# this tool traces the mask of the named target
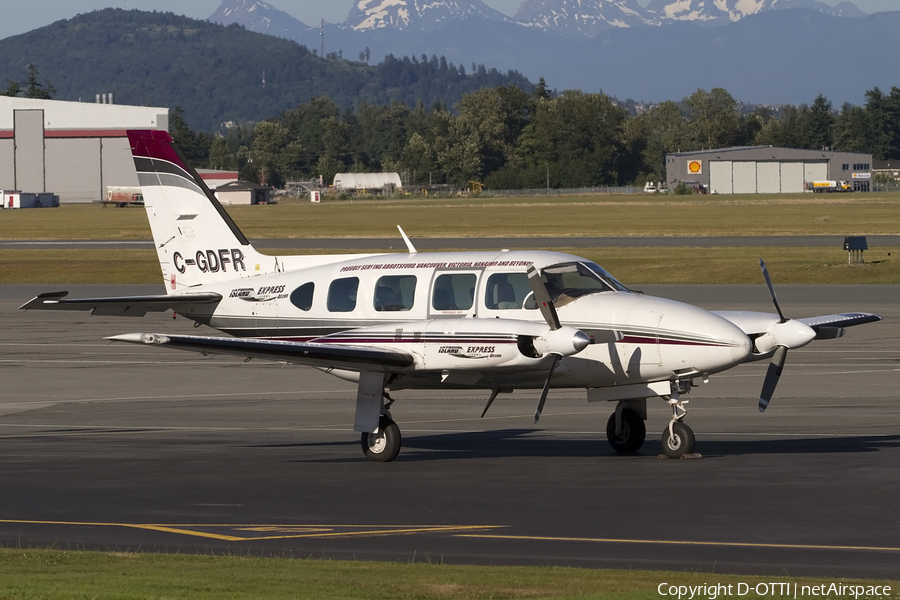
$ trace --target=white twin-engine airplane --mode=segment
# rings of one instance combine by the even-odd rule
[[[400,254],[269,257],[255,250],[164,131],[128,131],[128,135],[167,291],[167,295],[67,300],[65,292],[42,294],[20,307],[24,309],[89,310],[98,315],[138,316],[168,309],[234,337],[212,337],[140,333],[113,336],[110,340],[213,354],[222,353],[309,365],[358,384],[355,423],[365,456],[374,461],[393,461],[401,447],[401,434],[391,417],[389,389],[482,389],[489,393],[485,413],[499,394],[519,389],[542,389],[534,420],[538,421],[550,388],[586,388],[588,402],[617,402],[607,424],[607,438],[616,452],[636,452],[644,443],[647,398],[660,398],[671,406],[673,415],[661,436],[663,452],[673,458],[694,452],[694,432],[683,422],[686,414],[682,398],[696,381],[749,361],[772,358],[758,402],[762,412],[772,397],[789,349],[802,347],[814,340],[841,337],[845,327],[881,320],[877,314],[850,313],[791,320],[783,315],[764,265],[759,261],[778,314],[747,312],[711,312],[689,305],[630,291],[601,267],[579,256],[543,251],[419,253],[401,230],[409,252]]]

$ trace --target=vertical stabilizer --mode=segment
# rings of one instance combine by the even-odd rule
[[[268,273],[277,270],[277,259],[256,251],[196,172],[173,143],[172,137],[163,130],[140,130],[127,132],[148,217],[166,288],[169,293],[184,292],[202,285]]]

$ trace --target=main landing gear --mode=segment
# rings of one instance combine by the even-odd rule
[[[361,437],[361,446],[367,459],[377,462],[389,462],[395,459],[401,449],[401,434],[398,426],[389,416],[381,415],[379,422],[379,430],[374,433],[362,432]]]
[[[390,462],[396,458],[400,450],[402,440],[400,430],[396,423],[392,420],[389,409],[394,400],[384,391],[383,396],[386,401],[381,410],[377,432],[361,432],[361,447],[366,458],[375,462]]]
[[[621,453],[628,453],[635,452],[642,446],[646,436],[646,430],[643,416],[636,409],[625,407],[625,403],[620,402],[615,413],[611,415],[607,423],[606,431],[608,440],[613,449]],[[617,427],[617,419],[619,422]]]

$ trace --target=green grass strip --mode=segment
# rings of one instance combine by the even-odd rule
[[[399,237],[396,227],[399,223],[412,238],[433,237],[586,236],[668,236],[883,235],[900,233],[900,193],[889,194],[766,196],[655,196],[641,195],[502,198],[468,198],[364,200],[331,201],[315,204],[294,199],[280,200],[278,205],[226,207],[246,235],[252,238]],[[54,209],[0,210],[0,239],[17,240],[39,239],[150,240],[150,232],[145,211],[140,207],[117,208],[103,205],[65,205]]]
[[[659,585],[675,586],[732,585],[732,597],[737,597],[738,585],[777,582],[811,586],[831,583],[868,586],[891,586],[893,594],[900,589],[900,582],[873,580],[825,579],[670,572],[632,571],[547,567],[484,567],[439,564],[439,556],[418,563],[348,561],[172,554],[11,549],[0,549],[0,600],[90,599],[95,600],[180,599],[193,600],[286,599],[349,600],[409,599],[438,600],[503,598],[555,599],[600,598],[612,600],[673,598],[658,594]],[[770,594],[745,593],[741,598],[778,597]],[[711,598],[708,593],[694,597]]]

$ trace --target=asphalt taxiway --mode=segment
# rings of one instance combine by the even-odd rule
[[[759,415],[755,404],[767,363],[749,364],[714,377],[691,394],[687,421],[695,431],[701,460],[660,460],[658,439],[669,417],[663,402],[649,402],[648,442],[634,455],[618,456],[607,445],[604,432],[611,406],[589,405],[579,391],[552,391],[539,425],[531,424],[537,391],[500,396],[484,419],[479,419],[486,395],[466,392],[398,392],[392,412],[403,433],[403,450],[394,463],[376,464],[364,460],[352,426],[355,387],[308,368],[105,343],[103,336],[140,331],[213,333],[169,314],[133,319],[15,309],[34,295],[60,286],[0,286],[0,544],[73,548],[270,553],[279,555],[493,564],[537,564],[900,579],[900,323],[899,286],[778,286],[779,299],[789,317],[858,310],[882,313],[885,321],[850,329],[843,339],[818,342],[789,354],[785,371],[769,411]],[[764,286],[646,286],[644,291],[719,309],[773,310]],[[161,292],[157,287],[71,286],[72,297]]]

